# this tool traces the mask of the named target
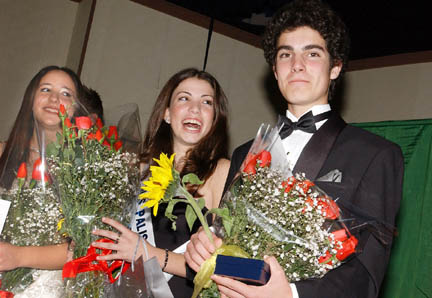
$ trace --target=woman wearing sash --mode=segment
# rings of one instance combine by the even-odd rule
[[[182,176],[189,173],[194,173],[206,183],[197,188],[188,190],[196,197],[204,197],[206,209],[218,207],[229,167],[229,163],[227,151],[228,137],[227,130],[227,100],[222,89],[216,79],[208,73],[190,67],[179,72],[170,78],[161,91],[154,105],[153,110],[147,125],[146,135],[144,141],[144,151],[141,159],[144,170],[143,178],[149,177],[149,166],[154,164],[153,158],[158,158],[161,153],[171,154],[176,152],[174,164],[176,169]],[[183,248],[193,232],[199,227],[197,223],[191,234],[186,222],[185,215],[186,204],[177,203],[172,214],[178,216],[176,223],[177,228],[174,232],[171,227],[171,222],[164,215],[164,206],[159,207],[158,215],[154,218],[149,208],[139,209],[132,224],[133,232],[113,220],[105,218],[104,222],[116,228],[120,233],[101,230],[95,231],[96,235],[107,237],[118,242],[113,244],[101,243],[95,243],[96,247],[113,249],[116,253],[98,258],[102,260],[122,259],[132,261],[138,238],[137,234],[146,239],[149,252],[149,258],[156,256],[162,270],[174,275],[169,282],[171,290],[175,297],[191,297],[193,289],[193,283],[184,278],[186,274],[186,267],[183,255]],[[135,256],[135,261],[143,254],[144,248],[140,245]]]

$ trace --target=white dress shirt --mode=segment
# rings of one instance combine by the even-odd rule
[[[311,138],[314,133],[305,132],[301,130],[294,130],[289,136],[282,140],[282,143],[287,154],[287,158],[289,162],[290,169],[293,169],[302,151]],[[314,116],[318,115],[331,110],[329,103],[323,105],[318,105],[314,106],[309,110],[305,112],[302,116],[311,110]],[[285,114],[292,122],[297,122],[299,118],[295,117],[288,109]],[[328,120],[326,119],[315,123],[315,125],[317,130]]]
[[[312,133],[305,132],[301,130],[294,130],[289,136],[282,140],[283,145],[286,153],[290,168],[292,170],[296,164],[302,151],[313,135]],[[318,115],[331,110],[329,103],[323,105],[318,105],[314,106],[309,110],[305,112],[302,116],[311,110],[314,116]],[[290,283],[293,298],[300,298],[296,288],[295,284]],[[285,114],[291,121],[296,122],[300,119],[295,117],[288,109]],[[326,119],[315,123],[315,125],[317,130],[328,120]]]

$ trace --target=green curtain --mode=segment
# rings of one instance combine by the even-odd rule
[[[432,298],[432,119],[425,120],[393,121],[353,124],[354,125],[363,128],[398,144],[402,149],[405,160],[405,168],[403,192],[403,197],[397,221],[398,234],[395,238],[388,270],[380,294],[380,298],[421,298],[425,297]]]

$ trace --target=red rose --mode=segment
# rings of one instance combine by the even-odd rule
[[[118,136],[117,127],[115,126],[109,126],[108,135],[107,133],[107,138],[110,139],[114,138],[114,140],[117,140]]]
[[[67,127],[70,128],[72,127],[72,122],[71,124],[70,118],[66,118],[64,122]]]
[[[61,114],[58,116],[65,116],[66,114],[66,110],[64,105],[62,104],[60,104],[59,113]]]
[[[314,183],[313,182],[309,180],[304,180],[306,181],[299,181],[297,185],[301,188],[303,189],[304,193],[307,193],[309,189],[313,186],[314,186]]]
[[[48,182],[49,180],[48,174],[42,166],[42,162],[40,158],[34,162],[32,174],[32,179],[37,181],[41,181],[42,179],[42,174],[44,174],[44,181]]]
[[[266,167],[270,165],[271,161],[271,155],[269,151],[263,150],[263,151],[259,153],[257,159],[261,161],[260,166],[262,167]]]
[[[17,178],[21,179],[25,179],[27,175],[27,171],[26,164],[25,162],[22,162],[18,169],[17,176]]]
[[[101,130],[99,129],[98,129],[95,134],[95,138],[99,141],[101,141],[104,136]]]
[[[347,239],[348,239],[348,237],[347,233],[345,229],[341,229],[330,233],[334,235],[334,240],[337,241],[343,242],[344,241]]]
[[[345,260],[348,256],[355,252],[355,249],[358,243],[358,241],[354,236],[350,236],[349,238],[342,243],[342,248],[338,250],[336,255],[337,259],[341,261]]]
[[[332,255],[327,251],[325,255],[320,257],[319,257],[318,261],[320,262],[318,263],[325,263],[331,265],[332,265],[332,259],[331,261]]]
[[[70,139],[73,139],[78,137],[78,135],[75,127],[74,129],[73,127],[72,132],[69,136]]]
[[[297,180],[296,180],[294,176],[292,176],[287,179],[287,180],[282,182],[282,186],[285,188],[285,192],[287,193],[291,191],[291,190],[295,184]]]
[[[94,133],[90,133],[88,134],[86,139],[89,140],[95,139],[96,138]]]
[[[114,146],[114,148],[117,152],[123,145],[122,141],[116,141],[113,146]]]
[[[78,128],[79,129],[87,130],[91,128],[92,124],[92,122],[90,118],[85,116],[81,117],[76,117],[75,121]]]
[[[256,174],[256,170],[255,168],[257,163],[257,159],[261,161],[260,166],[262,167],[266,167],[270,165],[271,161],[271,155],[269,151],[264,150],[259,153],[255,155],[249,155],[247,158],[246,165],[243,170],[244,173],[251,174]]]
[[[321,206],[321,210],[327,219],[336,219],[338,218],[340,214],[339,212],[339,208],[336,203],[336,202],[331,199],[327,198],[325,198],[319,201],[319,205]]]
[[[256,173],[256,167],[255,169],[256,164],[256,160],[250,160],[246,165],[243,170],[244,173],[251,175],[255,175]]]
[[[103,127],[103,123],[102,120],[98,117],[96,121],[96,126],[100,129],[104,128]]]
[[[111,145],[105,138],[102,144],[103,145],[109,148],[110,149],[111,149]]]

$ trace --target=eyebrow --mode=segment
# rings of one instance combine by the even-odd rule
[[[45,85],[52,86],[52,84],[50,83],[40,83],[39,87],[40,86],[44,86]],[[61,87],[64,88],[68,90],[73,92],[73,89],[70,88],[66,86]]]
[[[322,51],[326,51],[325,50],[322,46],[314,44],[310,44],[312,45],[307,45],[302,48],[302,50],[305,50],[318,49]],[[281,50],[289,50],[291,51],[295,49],[292,46],[288,45],[282,45],[277,48],[277,52],[279,52]]]
[[[182,93],[189,94],[187,95],[192,96],[192,94],[190,92],[186,91],[180,91],[175,95],[178,95]],[[203,97],[210,97],[214,98],[214,95],[212,95],[208,94],[210,95],[204,94],[200,96]]]

